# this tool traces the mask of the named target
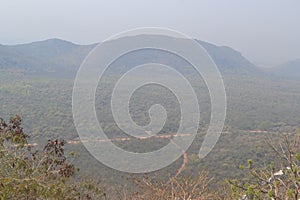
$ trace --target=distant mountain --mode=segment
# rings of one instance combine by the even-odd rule
[[[77,45],[63,40],[55,39],[51,39],[43,41],[35,42],[27,44],[8,46],[0,45],[0,69],[18,70],[22,70],[31,73],[64,73],[62,74],[73,73],[78,68],[83,60],[89,52],[93,49],[95,45]]]
[[[46,73],[64,75],[70,74],[69,75],[74,76],[81,63],[87,55],[97,44],[87,45],[79,45],[66,41],[58,39],[51,39],[47,40],[25,44],[9,46],[5,45],[0,45],[0,70],[14,70],[23,71],[27,73]],[[237,73],[244,74],[261,73],[260,70],[238,52],[229,47],[222,46],[218,46],[205,42],[197,40],[207,51],[218,66],[222,73]],[[163,63],[181,67],[186,64],[173,56],[162,55],[154,51],[143,50],[122,60],[122,67],[126,66],[146,63],[150,61],[149,56],[152,62],[154,61],[159,63]],[[184,39],[172,38],[172,40],[182,40]]]
[[[225,73],[228,72],[233,73],[254,74],[261,74],[262,72],[261,70],[248,60],[239,52],[229,47],[225,46],[218,46],[202,41],[198,41],[207,51],[210,55],[218,67],[220,71]]]
[[[300,78],[300,59],[296,59],[296,60],[291,61],[281,65],[280,66],[269,69],[270,72],[278,76],[294,78]]]

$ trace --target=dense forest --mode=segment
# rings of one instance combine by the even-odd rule
[[[259,69],[237,52],[229,47],[220,47],[199,41],[208,51],[220,69],[223,76],[227,97],[227,115],[224,130],[217,144],[206,158],[199,160],[198,153],[209,123],[211,111],[209,94],[203,79],[195,74],[193,70],[189,70],[187,64],[168,54],[161,55],[154,51],[144,51],[116,61],[113,70],[107,72],[106,78],[101,80],[96,92],[96,110],[101,125],[108,137],[113,143],[122,148],[134,152],[146,152],[156,150],[168,144],[173,133],[177,131],[180,118],[179,103],[175,96],[165,88],[154,85],[148,85],[137,90],[132,97],[129,107],[132,119],[138,124],[149,124],[149,108],[154,104],[161,104],[166,110],[168,114],[166,122],[158,136],[143,140],[136,139],[128,136],[117,126],[110,111],[110,93],[114,83],[124,71],[128,71],[131,66],[153,61],[172,65],[188,79],[195,90],[200,103],[201,117],[198,135],[189,149],[180,159],[163,169],[151,173],[134,175],[120,172],[109,168],[97,161],[82,145],[74,125],[72,111],[72,93],[75,74],[79,64],[93,46],[81,46],[58,40],[46,40],[48,41],[16,46],[1,46],[0,67],[0,131],[1,135],[0,144],[0,199],[175,199],[250,199],[298,199],[299,183],[298,164],[299,160],[297,131],[300,127],[300,80],[296,77],[283,76]],[[117,138],[128,138],[123,140]]]
[[[203,171],[198,171],[195,176],[179,174],[169,177],[160,178],[147,175],[131,177],[127,179],[130,181],[131,186],[121,188],[117,185],[98,182],[95,178],[89,179],[76,175],[80,170],[72,163],[76,157],[76,153],[72,152],[66,155],[65,148],[66,141],[58,139],[54,140],[49,140],[41,150],[37,150],[32,144],[28,143],[29,135],[23,132],[21,116],[10,117],[9,123],[0,118],[0,159],[1,163],[0,172],[0,199],[128,199],[200,199],[298,199],[300,194],[299,181],[300,177],[299,168],[300,159],[299,148],[299,132],[292,134],[285,134],[277,139],[276,143],[270,139],[266,144],[273,152],[272,161],[266,161],[264,166],[258,164],[249,158],[246,165],[240,165],[239,168],[243,173],[243,175],[221,181],[214,183],[211,174]],[[268,156],[272,156],[269,152]]]

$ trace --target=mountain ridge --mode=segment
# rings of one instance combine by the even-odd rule
[[[277,76],[279,76],[289,78],[300,78],[300,58],[298,59],[292,60],[278,66],[273,68],[268,69],[270,72],[271,73]]]
[[[73,77],[84,59],[88,54],[98,43],[87,45],[80,45],[61,39],[53,38],[50,39],[23,44],[11,45],[0,45],[0,69],[5,70],[18,69],[30,73],[48,73],[71,74]],[[262,72],[259,69],[239,52],[230,47],[224,46],[218,46],[204,41],[196,40],[210,55],[222,73],[234,73],[249,74],[253,73],[258,74]],[[154,60],[160,60],[165,58],[154,57]],[[146,54],[142,52],[142,58],[146,58]],[[138,36],[129,36],[132,37],[140,37]],[[176,40],[180,38],[172,38]],[[138,57],[134,59],[141,58]]]

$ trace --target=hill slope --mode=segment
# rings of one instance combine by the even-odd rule
[[[74,76],[80,65],[86,56],[97,44],[89,45],[78,45],[70,42],[57,39],[50,39],[44,41],[29,43],[31,44],[25,44],[10,46],[0,45],[0,69],[5,70],[13,70],[24,71],[28,73],[41,73],[68,74]],[[243,74],[260,73],[260,71],[250,62],[238,52],[228,47],[221,46],[221,47],[208,43],[202,41],[198,41],[208,52],[218,66],[221,72],[226,73],[239,73]],[[148,62],[150,56],[152,61],[160,62],[165,62],[176,65],[184,65],[179,61],[177,61],[175,57],[162,56],[154,52],[144,50],[131,57],[131,60],[126,59],[121,62],[126,65],[139,64]]]
[[[278,76],[294,78],[300,78],[300,59],[296,59],[296,60],[291,61],[274,68],[272,68],[271,67],[270,72]]]
[[[13,70],[11,69],[26,71],[26,72],[35,73],[47,72],[52,73],[56,72],[63,73],[73,73],[75,69],[79,67],[82,61],[95,45],[78,45],[65,41],[57,39],[51,39],[43,41],[25,44],[10,46],[0,45],[0,69],[6,69]]]

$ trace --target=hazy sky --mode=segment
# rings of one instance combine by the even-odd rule
[[[198,39],[210,42],[219,45],[227,45],[241,52],[245,56],[256,64],[268,66],[277,64],[300,57],[300,0],[294,0],[170,0],[84,0],[1,0],[0,7],[0,44],[16,44],[51,38],[59,38],[82,44],[87,44],[101,41],[110,36],[124,30],[146,26],[164,27],[177,30]]]

